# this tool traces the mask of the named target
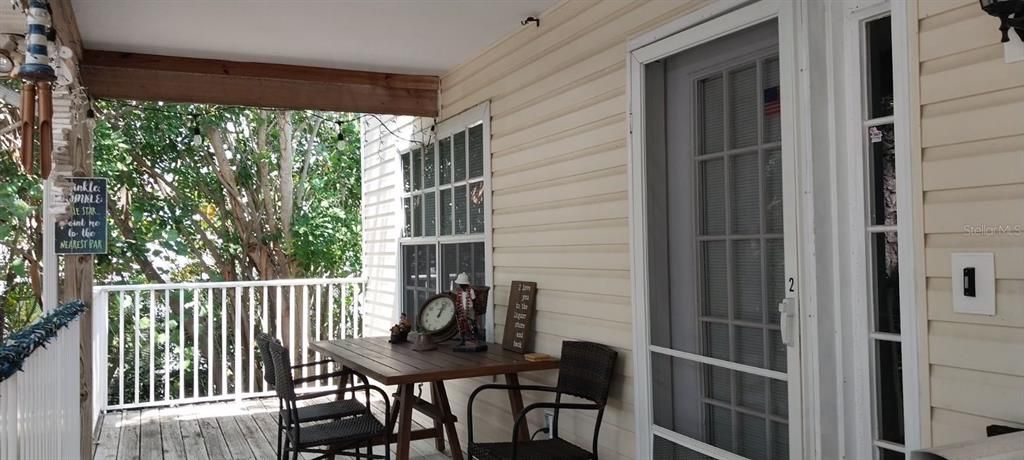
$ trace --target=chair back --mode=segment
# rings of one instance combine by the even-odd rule
[[[268,347],[273,363],[275,381],[274,386],[275,391],[278,397],[288,404],[289,408],[295,402],[296,398],[289,354],[287,349],[274,341],[269,341]]]
[[[259,351],[263,366],[263,377],[266,383],[272,388],[275,386],[275,379],[274,364],[269,349],[269,343],[277,341],[271,336],[263,332],[257,332],[255,336],[255,340]]]
[[[617,352],[607,346],[591,342],[575,341],[564,341],[562,347],[557,387],[558,392],[590,400],[602,406],[606,404],[610,390]]]

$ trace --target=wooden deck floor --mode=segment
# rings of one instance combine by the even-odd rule
[[[193,405],[170,408],[136,410],[106,413],[103,417],[93,458],[99,460],[141,459],[172,460],[194,459],[205,460],[250,459],[275,459],[277,399],[268,398],[236,402]],[[423,460],[443,460],[451,457],[435,449],[433,439],[412,442],[412,458]],[[315,455],[304,455],[304,459],[312,459]],[[375,415],[380,416],[380,410],[375,410]]]

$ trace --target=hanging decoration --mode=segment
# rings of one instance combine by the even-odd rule
[[[66,327],[85,312],[86,306],[81,300],[75,300],[62,305],[42,315],[39,320],[27,327],[11,334],[0,347],[0,383],[22,370],[25,361],[37,348],[44,347],[57,335],[60,329]]]

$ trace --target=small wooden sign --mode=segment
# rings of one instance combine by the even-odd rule
[[[503,349],[523,354],[531,335],[535,312],[537,284],[535,282],[513,281],[511,285],[503,339]]]
[[[71,215],[67,221],[56,224],[55,241],[55,250],[57,254],[107,254],[108,235],[107,222],[107,178],[92,178],[75,177],[70,179],[73,186],[70,197]]]

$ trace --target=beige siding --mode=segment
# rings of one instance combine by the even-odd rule
[[[580,339],[608,344],[619,351],[620,359],[609,411],[603,423],[599,449],[602,458],[633,458],[635,449],[633,397],[632,315],[629,282],[626,65],[626,42],[630,37],[694,10],[702,2],[562,2],[542,17],[542,28],[527,27],[441,78],[442,120],[487,100],[491,100],[492,124],[493,229],[496,329],[499,340],[504,326],[509,283],[515,279],[538,282],[535,350],[556,355],[563,340]],[[482,436],[509,438],[507,402],[500,397],[477,414],[497,422],[481,430]],[[593,420],[588,416],[563,422],[571,438],[582,445],[589,445]],[[550,382],[554,374],[523,376],[530,381]],[[464,406],[465,393],[458,390],[453,405]]]
[[[994,423],[1024,425],[1024,309],[1024,234],[1020,230],[1024,225],[1024,125],[1019,121],[1024,113],[1024,63],[1004,64],[1002,46],[998,41],[997,20],[984,14],[973,0],[919,0],[920,114],[922,185],[927,316],[931,431],[933,445],[985,437],[985,426]],[[951,252],[995,252],[996,262],[997,315],[993,317],[960,314],[952,312],[950,260]],[[1014,231],[981,235],[969,234],[970,226],[1006,227]]]

